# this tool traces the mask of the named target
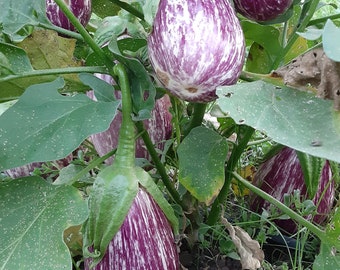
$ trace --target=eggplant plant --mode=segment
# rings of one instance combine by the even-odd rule
[[[227,264],[226,257],[248,269],[255,269],[268,263],[257,241],[269,239],[257,233],[258,224],[272,224],[261,211],[275,208],[294,226],[287,237],[294,239],[297,226],[318,239],[320,244],[308,263],[315,269],[337,269],[339,258],[340,217],[338,196],[340,151],[339,114],[334,108],[333,101],[316,96],[318,71],[338,67],[340,31],[338,10],[327,0],[328,8],[319,1],[269,1],[265,2],[236,1],[168,0],[136,1],[79,1],[13,0],[0,2],[0,269],[178,269],[182,267],[200,269],[214,262],[202,260],[201,249],[206,248],[216,254],[217,265]],[[76,157],[60,171],[58,178],[28,175],[33,166],[67,158],[79,146],[86,154],[86,158]],[[230,190],[232,180],[250,190],[250,199],[236,197]],[[285,85],[282,69],[291,77],[304,72],[304,79],[297,88]],[[279,144],[285,148],[279,154],[264,161],[268,144]],[[147,172],[137,165],[136,158],[147,158],[153,164]],[[257,173],[247,179],[237,173],[250,164]],[[315,47],[323,52],[317,61],[297,61],[313,54]],[[11,171],[21,173],[19,178],[11,179],[6,175]],[[263,218],[253,228],[253,215]],[[315,77],[306,75],[305,70],[313,70]],[[321,81],[337,83],[333,77]],[[338,71],[322,73],[326,77]],[[304,268],[302,257],[297,259]]]

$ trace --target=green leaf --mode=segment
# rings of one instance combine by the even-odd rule
[[[164,197],[164,196],[149,174],[139,167],[135,167],[136,173],[136,175],[140,184],[142,185],[153,198],[164,213],[171,224],[173,229],[175,233],[175,235],[178,234],[179,226],[178,218],[176,216],[173,209],[168,202]]]
[[[102,79],[98,78],[91,74],[87,73],[78,74],[81,81],[85,84],[89,86],[93,89],[95,96],[99,102],[100,101],[107,102],[116,101],[115,97],[114,96],[114,87],[106,81]],[[105,76],[109,81],[109,79],[113,81],[112,77],[109,75],[104,74],[101,76]]]
[[[325,161],[326,160],[313,156],[309,155],[305,153],[298,151],[296,151],[303,174],[305,183],[306,184],[308,197],[309,199],[313,199],[318,189],[319,181]]]
[[[89,135],[106,130],[109,126],[116,113],[119,102],[95,102],[90,99],[84,94],[79,94],[72,96],[62,96],[57,91],[64,86],[64,80],[60,78],[53,82],[30,86],[15,104],[0,116],[0,144],[2,148],[0,152],[0,170],[21,166],[32,162],[56,160],[65,157],[81,144]]]
[[[326,237],[325,239],[321,239],[323,240],[334,247],[337,251],[337,252],[339,256],[340,248],[340,209],[338,206],[335,210],[334,216],[333,216],[331,221],[328,224],[326,228]]]
[[[309,93],[300,91],[286,87],[278,88],[271,84],[260,81],[248,83],[243,83],[232,86],[219,87],[217,90],[218,99],[217,104],[223,112],[231,117],[239,124],[244,124],[264,132],[275,141],[279,143],[309,154],[330,160],[340,162],[340,128],[339,113],[333,110],[332,101],[320,99]]]
[[[324,30],[322,37],[323,44],[323,48],[327,56],[334,61],[340,62],[340,46],[339,48],[340,40],[340,28],[336,27],[334,23],[329,19],[328,19],[325,25]]]
[[[273,61],[268,53],[262,46],[255,42],[251,45],[251,47],[249,51],[247,60],[246,65],[246,70],[252,72],[254,72],[262,74],[267,74],[271,72],[271,69]]]
[[[56,186],[49,184],[40,177],[27,177],[14,180],[0,185],[0,269],[13,270],[18,269],[22,270],[41,269],[72,269],[72,261],[70,253],[66,245],[63,241],[63,232],[66,228],[83,223],[88,215],[87,202],[83,200],[81,193],[76,189],[70,186]]]
[[[227,140],[215,132],[207,128],[201,127],[196,127],[188,134],[178,148],[179,170],[179,181],[195,198],[209,206],[214,200],[218,194],[224,183],[224,166],[226,159],[228,149]]]
[[[104,18],[108,16],[116,15],[120,9],[120,7],[119,7],[112,2],[114,1],[106,0],[92,0],[92,11],[98,16],[102,18]]]
[[[329,270],[340,269],[340,259],[339,250],[337,254],[333,247],[326,243],[322,242],[320,248],[320,252],[318,256],[316,258],[313,265],[313,270]]]
[[[0,43],[0,50],[3,56],[1,64],[1,71],[6,69],[9,73],[4,75],[13,74],[18,74],[26,72],[29,72],[33,70],[33,67],[32,67],[29,59],[25,51],[19,47],[10,44],[4,43]],[[1,72],[0,77],[3,77],[3,72]]]
[[[241,23],[245,38],[253,41],[259,44],[271,55],[277,55],[280,50],[282,50],[282,48],[279,41],[280,33],[275,27],[262,25],[248,21],[242,21]]]
[[[0,24],[2,27],[2,32],[8,35],[12,41],[21,41],[29,35],[31,34],[30,29],[31,26],[38,26],[40,22],[48,24],[51,24],[46,16],[46,9],[45,0],[37,0],[33,1],[29,0],[13,0],[9,1],[0,1]]]

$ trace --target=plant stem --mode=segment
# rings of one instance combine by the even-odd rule
[[[311,2],[305,3],[303,9],[307,7],[309,9],[308,10],[305,14],[301,14],[302,18],[300,16],[300,22],[296,30],[292,36],[291,36],[287,42],[286,46],[279,52],[273,64],[271,70],[277,69],[277,68],[280,64],[283,58],[291,48],[292,47],[299,36],[296,32],[303,32],[305,28],[308,24],[314,13],[320,1],[321,0],[312,0]]]
[[[340,13],[338,14],[336,14],[320,18],[312,20],[309,21],[307,25],[308,26],[310,26],[326,22],[328,19],[332,20],[339,19],[340,17]]]
[[[109,58],[99,46],[92,38],[88,32],[74,15],[68,8],[64,0],[54,0],[69,20],[78,31],[81,36],[82,36],[84,40],[105,64],[109,69],[110,70],[112,70],[114,66],[113,60]]]
[[[115,160],[114,164],[120,167],[125,167],[128,169],[134,168],[135,164],[135,127],[134,123],[132,119],[132,104],[131,91],[130,87],[129,80],[126,70],[123,64],[119,63],[114,67],[114,73],[118,78],[119,85],[121,90],[121,94],[122,120],[121,127],[119,133],[117,152],[115,156]]]
[[[138,132],[141,136],[150,155],[157,169],[157,170],[161,177],[163,182],[174,201],[178,204],[184,209],[185,209],[185,205],[181,202],[180,196],[176,189],[174,187],[169,177],[163,164],[160,159],[156,150],[155,149],[148,133],[144,126],[143,121],[139,121],[135,123]]]
[[[114,149],[103,156],[96,159],[90,163],[90,164],[80,171],[74,176],[72,178],[69,182],[69,183],[73,183],[75,182],[90,171],[91,170],[93,169],[104,162],[107,159],[116,153],[116,149]]]
[[[234,170],[239,160],[255,130],[251,127],[243,125],[245,126],[240,126],[240,130],[238,133],[237,144],[234,145],[232,152],[227,164],[225,171],[225,182],[220,192],[215,200],[213,204],[210,212],[208,218],[207,224],[211,226],[216,224],[216,223],[220,217],[221,210],[220,206],[225,200],[227,196],[230,186],[231,181],[233,177],[232,173]]]
[[[183,132],[184,136],[188,135],[192,129],[201,125],[206,111],[207,103],[194,103],[194,111],[188,128]]]
[[[25,78],[37,76],[56,75],[65,74],[80,73],[84,72],[93,73],[100,73],[109,74],[108,70],[106,67],[100,66],[82,66],[80,67],[73,67],[61,68],[49,69],[37,70],[33,70],[29,72],[24,72],[19,74],[13,75],[9,75],[5,77],[0,78],[0,82],[8,81],[11,80],[19,78]]]
[[[242,71],[240,77],[240,79],[245,81],[250,82],[261,80],[268,83],[281,87],[287,87],[287,85],[285,85],[282,77],[276,77],[271,74],[264,74],[254,73],[246,71]],[[317,89],[311,86],[306,86],[302,87],[299,87],[299,90],[302,90],[315,93],[317,92]]]
[[[269,202],[274,205],[290,217],[295,220],[308,229],[318,237],[321,239],[323,239],[325,235],[324,231],[323,231],[300,215],[295,212],[287,206],[276,199],[259,188],[253,185],[248,181],[244,179],[238,174],[236,172],[232,172],[233,177],[237,179],[239,181],[247,188],[251,190],[251,191]]]
[[[72,38],[79,40],[83,40],[83,38],[80,34],[63,28],[56,26],[52,24],[39,23],[39,26],[43,28],[53,30],[59,33]]]

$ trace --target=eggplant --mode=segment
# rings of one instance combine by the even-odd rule
[[[303,172],[297,155],[295,150],[285,146],[281,151],[260,165],[254,176],[254,184],[281,202],[284,202],[285,195],[293,195],[294,190],[300,190],[301,202],[308,197],[307,188],[305,184]],[[332,174],[329,162],[327,160],[322,169],[316,194],[312,200],[315,205],[317,205],[317,213],[312,219],[310,215],[305,218],[313,221],[316,223],[321,224],[327,219],[328,215],[331,211],[335,197],[335,184],[332,178]],[[255,195],[250,196],[251,210],[259,213],[270,208],[270,203]],[[290,234],[296,233],[297,229],[296,223],[290,219],[278,219],[274,221],[280,229]],[[289,207],[294,208],[294,204]]]
[[[275,19],[286,12],[291,6],[294,0],[233,0],[236,11],[248,19],[259,22],[263,22],[270,21]]]
[[[170,139],[172,132],[172,116],[169,110],[171,106],[169,95],[165,95],[161,98],[156,100],[154,109],[151,114],[151,118],[144,121],[145,128],[149,133],[151,140],[157,149],[163,150],[164,146],[164,141]],[[117,112],[117,114],[106,131],[99,133],[90,136],[90,139],[99,155],[102,156],[118,146],[118,136],[121,124],[122,118],[121,112]],[[146,148],[142,139],[138,138],[136,141],[136,158],[143,158],[151,161],[151,158]],[[103,74],[96,74],[96,76],[111,84],[116,84],[111,76]],[[87,94],[92,99],[96,100],[93,91],[88,91]],[[106,164],[111,164],[114,158],[110,158],[106,160]],[[120,92],[116,90],[115,95],[116,98],[120,99]]]
[[[140,188],[125,219],[119,230],[111,241],[103,258],[93,269],[98,270],[145,270],[143,269],[154,270],[164,269],[171,270],[175,270],[179,269],[179,257],[173,234],[172,229],[164,213],[151,196],[142,188]],[[90,270],[91,259],[85,259],[85,270]]]
[[[57,26],[71,31],[75,31],[74,27],[59,7],[54,0],[46,0],[46,13],[47,17],[51,22],[53,24]],[[65,3],[67,3],[68,7],[83,26],[87,25],[90,19],[92,11],[92,0],[64,0]]]
[[[148,46],[149,58],[158,78],[169,92],[175,96],[186,101],[204,103],[217,99],[216,87],[222,85],[231,85],[237,82],[244,63],[245,45],[244,36],[240,24],[232,7],[228,1],[222,0],[211,1],[195,0],[180,0],[176,1],[166,0],[161,0],[153,24],[153,29],[148,38]]]

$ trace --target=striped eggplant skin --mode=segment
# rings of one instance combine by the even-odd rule
[[[90,19],[92,11],[92,0],[64,0],[68,7],[83,26],[87,25]],[[71,31],[75,31],[74,27],[64,14],[57,4],[56,4],[54,0],[46,0],[46,13],[47,17],[51,22],[53,24],[57,26]]]
[[[142,188],[140,188],[126,217],[120,229],[109,244],[107,251],[101,262],[92,269],[97,270],[158,270],[160,269],[175,270],[179,269],[179,258],[172,230],[170,225],[166,217],[160,208],[151,196]],[[85,260],[85,270],[90,270],[91,259]]]
[[[203,103],[217,99],[216,87],[222,85],[231,85],[237,82],[244,63],[245,45],[244,36],[238,19],[229,1],[221,0],[212,1],[202,0],[161,0],[153,24],[153,29],[148,38],[148,46],[149,58],[158,78],[170,93],[185,101]]]
[[[144,121],[145,128],[149,133],[151,141],[153,142],[156,148],[162,151],[164,148],[165,141],[171,138],[172,132],[172,116],[170,111],[171,103],[170,99],[168,95],[164,95],[162,98],[156,100],[154,108],[151,113],[151,118]],[[90,136],[90,139],[99,155],[102,156],[118,146],[118,138],[122,117],[121,112],[118,111],[117,114],[106,131],[99,133]],[[136,158],[143,158],[151,161],[151,158],[142,139],[138,138],[136,141]],[[116,84],[111,76],[103,74],[96,74],[96,76],[113,85]],[[90,98],[96,100],[93,91],[86,92]],[[106,159],[106,164],[112,164],[113,158]],[[118,99],[120,99],[120,94],[117,90],[114,95]]]
[[[260,165],[254,177],[254,184],[275,198],[279,201],[284,202],[284,198],[285,194],[293,195],[295,190],[300,190],[301,197],[301,201],[307,197],[307,188],[304,182],[304,178],[301,166],[295,150],[287,147],[285,147],[277,154]],[[319,184],[316,195],[312,200],[317,207],[317,214],[312,218],[315,223],[321,224],[326,220],[328,215],[331,211],[335,197],[335,184],[332,178],[332,174],[329,162],[326,161],[319,180]],[[274,221],[285,233],[293,234],[297,232],[297,225],[292,219],[278,219]],[[269,211],[270,203],[255,195],[251,195],[251,209],[256,212],[261,213],[264,209]],[[305,218],[311,220],[311,215]],[[327,189],[323,195],[323,193],[326,188]],[[293,204],[290,208],[294,208]]]
[[[261,22],[270,21],[285,13],[289,9],[293,2],[293,0],[233,0],[236,11],[245,17],[251,20]]]

